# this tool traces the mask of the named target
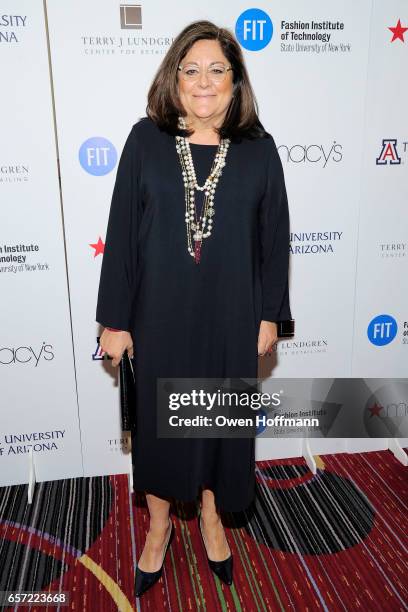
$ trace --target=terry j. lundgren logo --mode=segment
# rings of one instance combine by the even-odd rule
[[[142,29],[142,15],[141,11],[142,9],[141,5],[122,4],[120,7],[120,23],[122,29]]]
[[[100,176],[108,174],[115,166],[117,161],[117,153],[115,147],[110,141],[103,137],[93,137],[86,140],[81,146],[79,150],[79,160],[81,165],[86,172],[95,176]]]
[[[130,452],[130,436],[125,436],[127,437],[123,437],[116,439],[108,439],[108,450],[111,452],[117,452],[126,453]]]
[[[18,164],[0,163],[0,184],[5,183],[9,184],[12,183],[24,183],[28,182],[29,178],[29,166],[26,164]]]
[[[309,338],[299,338],[298,335],[296,339],[283,339],[276,344],[276,351],[281,355],[289,355],[293,356],[302,355],[302,356],[316,354],[326,354],[328,351],[328,341],[326,337],[316,338],[311,337]]]
[[[397,259],[406,257],[408,244],[407,242],[402,242],[398,241],[398,242],[381,243],[377,246],[379,246],[379,253],[381,258],[386,259]]]
[[[173,41],[173,37],[167,34],[158,34],[154,31],[149,30],[150,23],[146,23],[145,17],[142,19],[142,3],[136,4],[121,4],[119,7],[119,17],[118,24],[121,30],[143,30],[143,34],[139,35],[120,35],[118,31],[114,30],[110,32],[105,31],[101,34],[86,34],[81,36],[82,45],[84,54],[99,57],[117,55],[156,55],[165,54]]]
[[[0,16],[0,43],[16,43],[20,42],[20,28],[25,28],[27,25],[27,16],[17,15],[9,15],[5,14]]]
[[[236,22],[235,31],[236,36],[240,44],[246,49],[252,51],[257,51],[261,50],[267,46],[271,40],[273,35],[273,24],[268,14],[260,9],[252,8],[243,12],[238,18]]]
[[[381,151],[379,155],[376,159],[376,165],[390,165],[392,166],[401,164],[401,158],[398,152],[398,146],[397,139],[393,138],[388,139],[382,139]],[[401,147],[402,145],[403,154],[407,152],[408,145],[408,141],[403,141]]]

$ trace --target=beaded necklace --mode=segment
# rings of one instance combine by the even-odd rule
[[[214,159],[210,173],[205,182],[202,186],[198,185],[189,142],[186,137],[176,135],[176,150],[179,155],[182,171],[183,180],[185,189],[185,203],[186,207],[185,218],[187,233],[187,245],[189,254],[194,258],[196,265],[200,262],[201,254],[201,250],[203,239],[209,237],[211,233],[213,225],[213,218],[215,214],[214,203],[214,195],[219,178],[222,173],[222,169],[226,164],[225,160],[230,142],[230,139],[221,139]],[[198,218],[195,201],[195,190],[200,191],[204,191],[205,194],[200,216]],[[186,125],[183,118],[179,116],[179,129],[186,129]]]

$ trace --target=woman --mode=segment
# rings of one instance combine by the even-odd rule
[[[255,101],[239,45],[231,33],[205,20],[188,25],[172,43],[159,69],[148,94],[147,116],[133,126],[121,154],[111,205],[100,281],[96,320],[105,327],[100,340],[101,348],[111,356],[116,367],[124,351],[134,354],[137,380],[137,430],[132,443],[135,489],[145,491],[150,515],[150,528],[136,570],[136,596],[141,595],[159,579],[172,528],[169,512],[170,498],[193,501],[201,490],[200,528],[211,568],[227,585],[232,583],[232,556],[221,521],[220,511],[242,511],[252,502],[255,489],[254,439],[175,439],[156,437],[156,379],[160,377],[234,377],[257,378],[258,356],[270,352],[277,339],[277,321],[291,318],[288,290],[289,214],[282,166],[273,138],[264,130],[258,118]]]

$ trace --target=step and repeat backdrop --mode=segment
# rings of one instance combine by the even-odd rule
[[[360,377],[405,378],[408,374],[407,174],[408,136],[405,119],[408,84],[404,76],[408,59],[408,8],[405,0],[369,0],[336,2],[299,0],[250,3],[188,2],[167,3],[162,0],[126,3],[116,1],[2,0],[0,4],[0,60],[2,69],[0,175],[0,272],[1,294],[0,347],[0,486],[27,482],[31,448],[38,480],[129,472],[128,440],[121,430],[117,373],[99,347],[100,326],[95,322],[96,299],[111,197],[120,153],[132,125],[145,114],[146,96],[151,80],[175,36],[187,23],[205,18],[234,31],[242,47],[259,106],[261,120],[276,141],[283,165],[290,207],[290,287],[292,312],[296,322],[296,337],[279,341],[275,355],[259,361],[264,390],[274,377]],[[312,453],[369,450],[388,447],[386,438],[310,439]],[[257,458],[301,456],[302,439],[272,439],[260,435],[257,441]]]

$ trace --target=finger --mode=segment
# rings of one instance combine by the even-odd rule
[[[120,362],[120,358],[114,358],[116,359],[112,359],[112,365],[113,367],[117,367],[118,366]]]
[[[266,351],[267,354],[271,354],[273,350],[277,340],[275,339],[273,339],[273,340],[269,342],[267,346]]]

